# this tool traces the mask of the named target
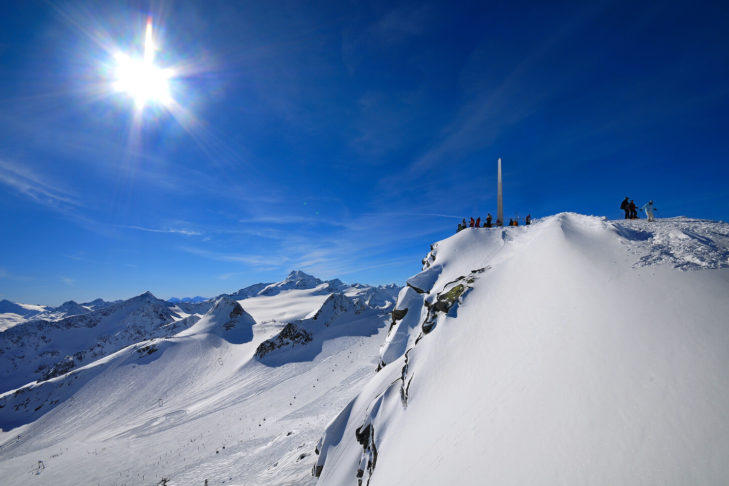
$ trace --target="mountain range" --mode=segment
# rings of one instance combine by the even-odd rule
[[[62,316],[64,310],[2,302],[0,312],[14,315],[0,334],[0,466],[5,484],[252,484],[256,485],[531,484],[723,484],[729,477],[729,423],[724,412],[729,406],[729,298],[729,224],[686,218],[613,222],[600,217],[561,213],[522,227],[466,229],[432,245],[422,261],[422,270],[402,286],[349,285],[293,271],[281,282],[257,284],[210,299],[163,301],[148,292],[124,301],[81,304],[88,312]],[[80,310],[72,304],[65,307],[70,314]]]

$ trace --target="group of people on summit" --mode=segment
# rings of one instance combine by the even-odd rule
[[[502,221],[498,220],[494,223],[492,216],[489,212],[482,227],[480,216],[475,219],[471,217],[468,223],[465,218],[458,225],[457,232],[467,228],[485,228],[500,227],[504,225]],[[625,211],[625,219],[638,219],[638,208],[633,200],[626,196],[619,208]],[[655,221],[655,211],[659,210],[655,208],[653,200],[643,205],[640,209],[645,212],[649,222]],[[509,219],[508,226],[519,226],[518,219]],[[531,225],[531,215],[527,215],[524,220],[526,225]]]
[[[474,228],[479,228],[483,227],[486,228],[499,227],[503,226],[503,222],[497,219],[494,225],[492,216],[489,212],[482,227],[481,224],[481,219],[482,218],[478,217],[474,220],[472,216],[468,224],[465,218],[458,225],[458,231],[462,230],[469,227]],[[510,219],[508,226],[518,226],[518,219]],[[527,215],[525,219],[525,224],[530,226],[531,222],[531,216]]]
[[[634,200],[628,198],[627,195],[620,205],[620,209],[624,210],[625,214],[625,219],[638,219],[637,208]],[[648,202],[640,208],[642,210],[646,213],[648,221],[651,222],[655,221],[654,215],[654,211],[659,211],[654,206],[653,199]]]

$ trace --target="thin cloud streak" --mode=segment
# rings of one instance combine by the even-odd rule
[[[147,232],[158,233],[175,234],[179,234],[187,236],[203,236],[203,233],[196,231],[183,228],[149,228],[140,226],[128,225],[117,225],[117,227]]]
[[[57,184],[52,184],[41,177],[26,167],[22,167],[0,159],[0,182],[10,187],[19,193],[33,200],[38,203],[54,208],[58,208],[62,206],[74,206],[79,207],[83,206],[78,200],[75,194],[71,191],[59,188]]]

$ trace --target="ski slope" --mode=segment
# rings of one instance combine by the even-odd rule
[[[380,353],[380,371],[329,425],[317,447],[319,458],[314,470],[323,485],[363,484],[376,485],[657,484],[726,484],[729,479],[729,264],[729,224],[678,218],[672,220],[615,222],[565,212],[524,228],[468,229],[436,244],[425,260],[424,271],[409,280],[396,305],[396,315]]]

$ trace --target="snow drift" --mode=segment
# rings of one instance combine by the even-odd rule
[[[527,227],[465,230],[434,245],[424,260],[424,268],[400,293],[385,342],[380,351],[379,371],[328,426],[315,451],[320,455],[312,471],[321,485],[464,484],[725,484],[729,479],[729,274],[729,224],[679,218],[669,220],[616,222],[564,212]]]

